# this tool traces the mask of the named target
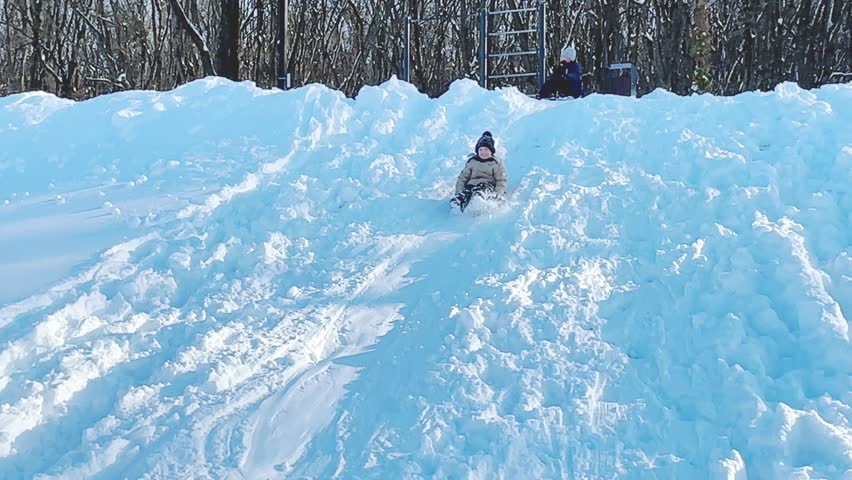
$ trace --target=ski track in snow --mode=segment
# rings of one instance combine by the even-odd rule
[[[852,85],[808,91],[786,83],[769,93],[681,98],[659,90],[640,100],[596,95],[577,102],[536,102],[513,90],[485,92],[469,81],[457,81],[442,98],[431,100],[399,81],[364,88],[355,101],[317,85],[278,94],[218,79],[205,79],[165,93],[129,92],[75,104],[37,93],[0,98],[0,137],[10,148],[0,154],[0,174],[13,181],[0,186],[0,247],[21,253],[0,258],[4,282],[20,276],[20,287],[4,289],[0,311],[0,477],[50,479],[130,478],[163,479],[369,478],[762,479],[852,478],[852,362],[847,319],[852,308],[852,132],[841,124],[852,116]],[[512,200],[506,208],[475,219],[448,216],[447,201],[466,152],[485,128],[493,131],[509,172]],[[83,121],[93,127],[77,135],[66,127]],[[38,268],[39,252],[61,259]]]

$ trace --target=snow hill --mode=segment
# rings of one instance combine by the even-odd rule
[[[852,138],[852,83],[807,91],[786,83],[767,93],[681,97],[659,90],[640,99],[596,95],[569,102],[535,101],[514,90],[483,91],[471,81],[458,81],[439,99],[430,99],[397,79],[363,89],[354,100],[317,84],[281,93],[210,77],[167,92],[126,92],[77,103],[36,92],[0,98],[0,476],[4,479],[712,479],[717,480],[852,479]],[[492,130],[508,171],[512,201],[502,209],[475,219],[448,215],[447,202],[466,155],[484,129]]]

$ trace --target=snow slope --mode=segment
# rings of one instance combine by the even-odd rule
[[[786,83],[769,93],[681,98],[660,90],[638,99],[595,95],[574,102],[541,102],[511,90],[483,91],[470,81],[457,81],[442,98],[431,100],[397,79],[361,91],[355,100],[317,85],[279,93],[211,77],[167,92],[127,92],[75,103],[36,93],[0,98],[0,477],[5,479],[548,478],[583,479],[852,479],[852,355],[848,320],[852,306],[852,83],[807,91]],[[509,172],[512,200],[506,208],[476,219],[448,216],[447,201],[467,153],[485,128],[493,131]]]

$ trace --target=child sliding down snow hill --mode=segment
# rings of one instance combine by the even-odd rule
[[[475,147],[475,154],[469,157],[464,168],[458,178],[455,191],[456,195],[451,201],[452,208],[459,208],[462,212],[466,208],[474,195],[480,196],[484,198],[495,198],[502,199],[506,193],[507,179],[506,171],[502,160],[494,156],[495,150],[495,143],[490,131],[485,131],[478,140]]]

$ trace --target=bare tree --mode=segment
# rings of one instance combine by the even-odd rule
[[[781,81],[794,81],[805,87],[852,80],[852,1],[838,0],[545,0],[548,16],[545,43],[549,68],[566,41],[576,45],[587,91],[597,91],[604,66],[629,60],[640,68],[640,94],[661,87],[683,95],[696,90],[728,95],[753,89],[771,89]],[[131,88],[167,89],[203,76],[219,74],[235,80],[249,79],[266,88],[276,85],[279,2],[271,0],[4,0],[0,5],[0,94],[40,89],[71,98],[84,98]],[[430,20],[411,26],[411,82],[430,95],[441,95],[455,79],[479,77],[480,12],[537,6],[536,0],[291,0],[288,18],[290,36],[286,61],[295,86],[318,81],[353,95],[365,84],[377,84],[401,72],[403,23],[406,17]],[[535,14],[519,12],[489,17],[487,25],[490,33],[535,28]],[[491,52],[522,52],[536,49],[535,35],[497,35],[489,36]],[[535,55],[490,58],[489,72],[508,74],[536,71]],[[532,77],[495,82],[491,85],[511,84],[530,92],[536,86]]]

